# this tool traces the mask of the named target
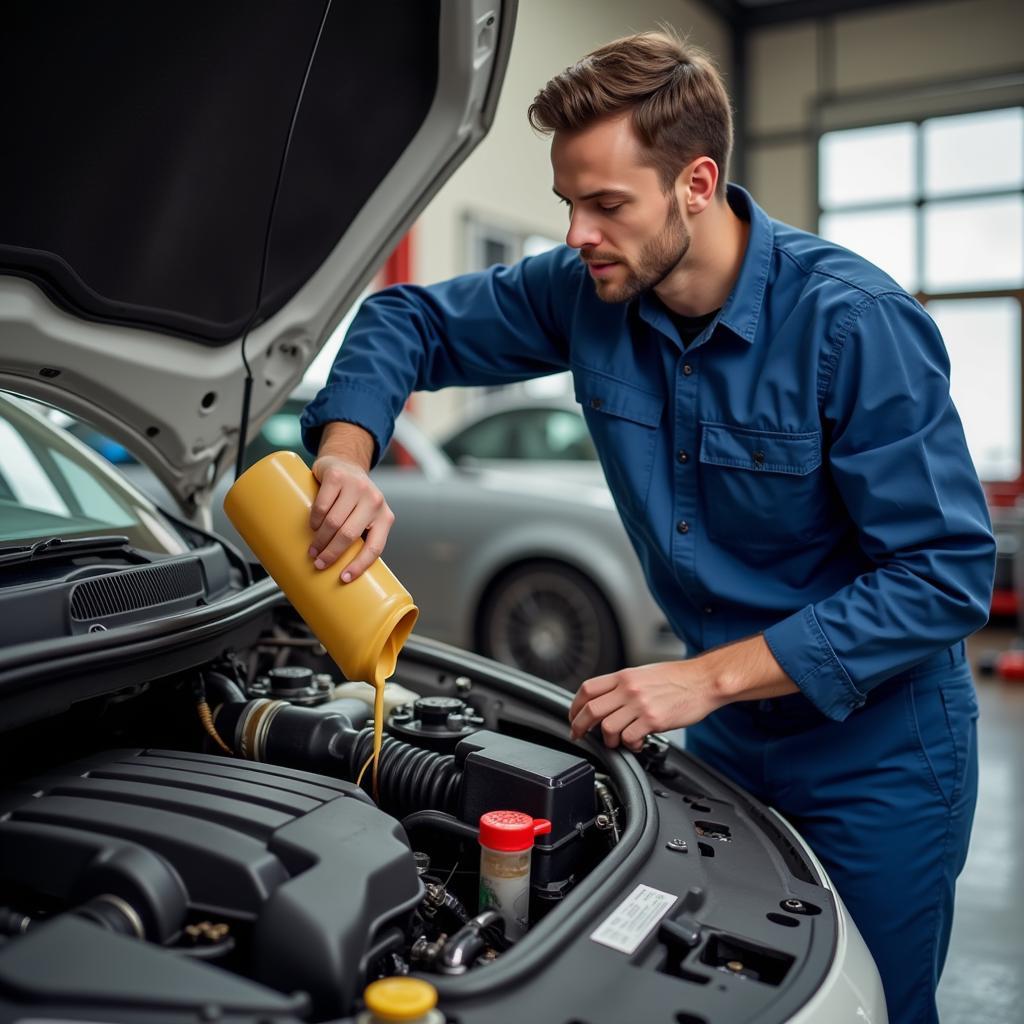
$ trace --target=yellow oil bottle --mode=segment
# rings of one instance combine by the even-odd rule
[[[320,485],[297,453],[282,451],[263,457],[236,480],[225,497],[224,508],[230,521],[347,678],[369,682],[376,688],[374,721],[373,788],[377,795],[377,766],[382,736],[384,682],[395,670],[398,656],[418,617],[418,610],[408,592],[380,558],[353,582],[342,583],[339,578],[340,566],[351,560],[364,542],[358,538],[335,565],[318,571],[307,553],[313,536],[309,524],[311,509]]]

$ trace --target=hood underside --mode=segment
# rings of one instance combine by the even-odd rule
[[[0,386],[51,402],[89,421],[127,445],[149,464],[186,509],[198,501],[237,448],[244,382],[242,338],[253,378],[250,431],[277,407],[412,220],[488,130],[510,46],[515,0],[403,0],[373,4],[330,2],[298,4],[205,3],[70,5],[59,10],[27,0],[5,8],[0,79],[9,98],[5,127],[7,157],[0,165]]]

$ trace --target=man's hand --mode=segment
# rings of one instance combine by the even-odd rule
[[[308,553],[319,570],[335,563],[356,539],[366,534],[362,550],[347,564],[342,564],[340,578],[347,583],[361,575],[382,553],[395,517],[380,491],[368,475],[374,444],[372,437],[357,425],[337,422],[328,424],[324,431],[317,459],[311,468],[321,487],[311,509],[310,526],[315,533]]]
[[[635,751],[639,750],[646,735],[692,724],[702,719],[722,703],[713,696],[713,685],[704,668],[695,661],[678,661],[649,664],[589,679],[580,686],[569,713],[572,739],[579,739],[599,722],[606,746],[614,748],[621,744]]]
[[[570,708],[571,738],[578,739],[599,723],[605,744],[610,747],[624,746],[639,752],[646,734],[685,727],[700,721],[717,708],[736,700],[762,699],[797,692],[797,687],[782,670],[762,637],[756,636],[711,651],[693,659],[645,665],[590,679],[582,684]]]

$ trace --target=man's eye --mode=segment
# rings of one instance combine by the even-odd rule
[[[600,205],[600,209],[604,212],[609,213],[613,213],[620,209],[623,204],[619,203],[620,204],[608,205]]]

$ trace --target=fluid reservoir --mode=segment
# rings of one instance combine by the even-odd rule
[[[367,1009],[356,1017],[357,1024],[390,1024],[395,1021],[407,1024],[444,1024],[445,1016],[436,1008],[437,991],[429,982],[414,977],[396,976],[375,981],[366,987],[363,995]]]
[[[519,811],[495,810],[483,814],[480,819],[479,839],[481,847],[480,878],[480,910],[493,909],[499,911],[504,919],[506,937],[514,939],[524,935],[529,924],[530,870],[535,836],[551,832],[552,826],[550,820],[538,819]]]

